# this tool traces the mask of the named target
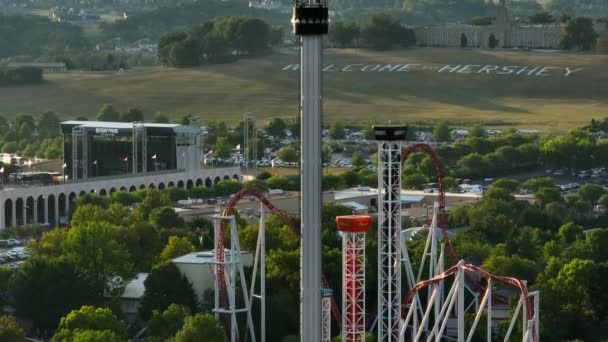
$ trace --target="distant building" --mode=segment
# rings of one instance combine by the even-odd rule
[[[9,63],[8,68],[32,67],[41,69],[45,73],[63,73],[67,71],[66,63],[61,62],[55,63]]]
[[[64,23],[68,23],[77,25],[90,24],[97,24],[101,21],[101,17],[97,14],[77,13],[71,9],[67,11],[63,11],[53,10],[51,14],[51,19],[58,22]]]
[[[191,283],[194,291],[197,296],[199,301],[203,298],[205,291],[214,289],[214,269],[215,265],[214,258],[215,250],[190,253],[174,259],[172,261],[176,266],[182,275],[184,275]],[[252,267],[253,263],[253,256],[251,252],[241,251],[240,259],[243,267]],[[225,248],[225,262],[230,262],[230,250]],[[229,263],[226,267],[229,273]]]
[[[466,24],[456,23],[438,26],[414,27],[417,44],[422,46],[441,47],[459,47],[461,43],[461,35],[465,35],[467,39],[467,47],[487,48],[490,36],[494,35],[498,42],[496,47],[503,48],[548,49],[559,49],[562,30],[562,24],[551,24],[535,25],[518,23],[510,20],[505,0],[500,0],[495,21],[492,25],[484,26],[477,26]]]
[[[138,314],[139,306],[141,299],[144,295],[145,291],[144,283],[147,278],[149,274],[147,273],[138,273],[135,278],[128,283],[125,287],[123,293],[120,298],[120,307],[128,322],[132,323],[136,321]]]

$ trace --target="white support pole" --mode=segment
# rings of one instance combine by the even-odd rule
[[[465,331],[465,319],[464,315],[465,313],[464,282],[464,273],[465,271],[463,267],[464,262],[461,260],[458,264],[458,272],[457,274],[459,286],[458,291],[457,318],[457,324],[458,328],[457,339],[458,342],[464,342],[465,338],[464,335]]]
[[[49,211],[48,198],[46,195],[44,198],[43,196],[44,208],[44,223],[50,223],[49,220]]]
[[[59,196],[57,196],[56,198],[55,196],[54,207],[54,227],[58,227],[59,225]]]
[[[456,290],[459,285],[457,279],[453,284],[446,298],[446,303],[443,307],[435,321],[434,325],[430,333],[429,338],[430,340],[435,333],[437,342],[441,340],[441,336],[443,332],[443,328],[441,328],[438,333],[437,330],[440,325],[444,316],[450,311],[454,303]],[[445,322],[447,322],[448,315],[447,314]]]
[[[487,331],[488,333],[487,338],[487,342],[492,342],[492,309],[493,311],[492,304],[492,279],[488,279],[487,290],[488,294],[487,303]]]
[[[214,296],[215,320],[219,320],[220,316],[219,312],[220,306],[220,282],[219,275],[218,271],[219,265],[216,264],[214,268]],[[219,241],[219,237],[221,226],[221,221],[218,219],[214,219],[214,249],[216,249],[216,256],[218,252],[217,250],[220,245]]]
[[[471,341],[478,323],[483,313],[485,304],[486,304],[490,290],[488,289],[487,288],[480,304],[476,314],[475,319],[471,327],[467,338],[467,342]],[[488,334],[490,333],[488,330]]]
[[[22,211],[22,225],[26,225],[27,223],[27,199],[25,199],[23,200]]]
[[[526,305],[528,298],[523,298],[522,311],[522,341],[526,342],[525,341],[523,338],[524,336],[526,331],[528,330],[527,327],[528,320],[527,315],[527,305]],[[523,281],[525,285],[527,285],[527,281]]]
[[[417,302],[417,299],[415,295],[412,300],[413,306],[414,310],[413,308],[412,327],[412,341],[416,341],[415,340],[416,333],[418,329]]]
[[[418,331],[418,332],[415,338],[415,341],[417,341],[421,338],[422,334],[426,329],[421,327],[426,327],[428,322],[431,310],[434,308],[434,304],[437,293],[436,287],[432,292],[431,296],[428,300],[426,309],[424,313],[424,315],[420,324],[421,328]]]
[[[266,286],[265,282],[266,278],[266,263],[265,228],[265,212],[263,204],[261,204],[260,215],[260,245],[261,259],[260,282],[261,320],[261,331],[260,336],[262,342],[266,342],[266,321],[265,317],[266,313]]]
[[[235,253],[234,257],[235,257],[233,264],[238,270],[241,282],[241,286],[244,303],[245,307],[245,311],[247,316],[247,323],[249,331],[251,341],[256,342],[256,338],[255,333],[251,311],[251,303],[249,298],[244,270],[242,263],[240,259],[241,252],[236,220],[233,216],[232,221],[232,231],[231,242],[234,246]],[[232,279],[236,284],[236,277]]]
[[[12,205],[11,220],[11,227],[14,228],[17,226],[16,214],[17,212],[16,207],[17,201],[16,199],[12,201]]]
[[[234,221],[234,217],[230,221],[231,229],[231,240],[230,257],[230,261],[228,264],[230,268],[229,291],[229,302],[231,314],[231,342],[237,342],[238,331],[238,327],[236,315],[236,273],[236,250],[234,240],[234,233],[236,224]]]
[[[540,302],[540,292],[535,290],[532,294],[534,301],[534,334],[532,338],[533,341],[539,341],[540,339],[539,321],[540,319],[540,306],[539,308]]]
[[[38,225],[39,221],[38,220],[38,201],[36,197],[33,202],[33,210],[34,224]]]
[[[512,318],[508,329],[504,339],[504,342],[508,342],[513,329],[516,322],[523,303],[523,296],[520,296],[520,298],[517,305]]]
[[[440,341],[444,331],[450,318],[449,313],[451,311],[455,304],[457,299],[457,295],[456,292],[454,292],[448,303],[446,312],[443,316],[442,314],[443,319],[439,332],[437,333],[436,342]],[[457,280],[455,282],[456,285],[455,290],[457,291],[460,286],[463,284],[459,284]]]

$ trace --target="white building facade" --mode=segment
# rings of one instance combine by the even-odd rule
[[[157,172],[142,174],[93,178],[49,186],[7,187],[0,191],[0,202],[3,206],[0,210],[0,230],[27,224],[47,224],[51,226],[67,225],[70,209],[73,205],[75,199],[88,193],[94,193],[105,196],[117,191],[127,191],[131,192],[146,188],[162,190],[168,187],[189,188],[200,186],[210,187],[222,180],[240,180],[240,167],[231,167],[229,168],[203,169],[192,171]]]
[[[501,0],[498,6],[496,20],[492,25],[484,26],[477,26],[459,23],[436,26],[414,27],[417,44],[421,46],[438,47],[460,47],[462,34],[467,38],[467,47],[482,48],[487,48],[491,34],[497,39],[497,47],[502,48],[547,49],[559,49],[562,32],[562,24],[544,24],[540,25],[522,24],[510,21],[507,10],[505,0]]]

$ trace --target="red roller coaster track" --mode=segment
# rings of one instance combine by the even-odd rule
[[[444,242],[449,255],[452,260],[453,264],[457,264],[458,259],[447,233],[447,220],[445,210],[445,206],[446,202],[445,195],[446,190],[442,165],[434,149],[429,144],[414,144],[404,147],[401,161],[404,165],[411,153],[418,152],[425,152],[432,160],[439,186],[439,191],[438,198],[439,206],[438,225],[442,232]]]
[[[227,204],[223,212],[223,216],[228,216],[233,212],[234,208],[242,198],[252,196],[256,198],[268,209],[275,215],[279,217],[292,231],[296,236],[300,237],[300,232],[296,227],[293,219],[289,215],[275,207],[265,196],[262,192],[256,189],[243,189],[235,194]],[[223,309],[228,309],[229,305],[227,292],[227,288],[224,276],[224,267],[222,263],[224,260],[224,241],[228,226],[228,221],[224,220],[221,224],[220,235],[218,239],[218,245],[215,246],[215,256],[218,262],[216,269],[216,274],[220,283],[220,304]],[[337,325],[341,327],[341,313],[335,300],[332,296],[332,316]],[[225,319],[225,327],[228,332],[230,331],[230,318],[226,314]],[[327,279],[322,273],[322,284],[324,288],[330,288]]]

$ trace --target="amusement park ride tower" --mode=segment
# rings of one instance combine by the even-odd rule
[[[374,137],[378,142],[378,173],[379,177],[378,192],[378,322],[378,342],[395,342],[399,341],[401,303],[401,256],[400,251],[401,213],[401,157],[402,149],[401,142],[406,138],[407,126],[373,126]]]
[[[317,342],[321,340],[321,264],[321,203],[322,195],[321,191],[322,109],[322,37],[328,33],[329,16],[327,0],[295,0],[294,4],[292,22],[294,33],[300,37],[301,72],[300,77],[301,155],[301,232],[302,236],[301,249],[301,331],[302,342]]]
[[[371,216],[354,216],[340,216],[336,218],[337,227],[342,234],[342,254],[343,266],[342,273],[343,277],[342,286],[342,342],[364,342],[366,330],[365,319],[365,237],[371,226]]]

